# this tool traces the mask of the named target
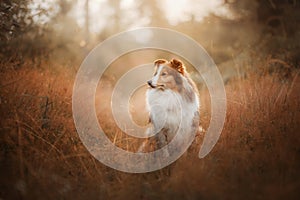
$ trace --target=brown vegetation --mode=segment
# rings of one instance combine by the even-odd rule
[[[191,147],[187,156],[180,159],[170,166],[159,171],[145,174],[129,174],[116,171],[105,166],[92,157],[82,144],[76,132],[72,118],[71,101],[72,89],[75,72],[62,67],[58,70],[47,71],[47,62],[44,69],[31,70],[29,62],[17,69],[10,63],[4,63],[1,67],[0,105],[1,119],[0,156],[0,198],[7,199],[63,199],[67,198],[82,199],[195,199],[203,198],[208,199],[297,199],[300,184],[299,173],[300,163],[299,159],[300,145],[299,133],[300,113],[300,79],[298,70],[293,70],[288,78],[283,79],[278,73],[259,75],[253,72],[248,72],[246,77],[233,80],[226,85],[228,103],[226,121],[221,137],[211,153],[202,160],[197,157],[203,136],[199,136]],[[201,122],[205,129],[209,123],[209,99],[207,91],[201,90]],[[111,122],[107,122],[113,132],[118,129],[111,126]],[[125,142],[116,137],[115,141]]]

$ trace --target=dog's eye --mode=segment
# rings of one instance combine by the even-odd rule
[[[164,72],[160,75],[164,76],[167,75],[167,74],[168,73]]]

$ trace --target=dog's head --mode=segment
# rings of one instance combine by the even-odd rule
[[[147,82],[150,87],[155,89],[159,89],[163,90],[167,89],[178,90],[179,86],[183,85],[182,84],[182,76],[184,76],[185,72],[185,67],[183,63],[179,60],[177,59],[173,59],[169,61],[163,59],[159,59],[154,62],[155,71],[153,76],[152,79]]]

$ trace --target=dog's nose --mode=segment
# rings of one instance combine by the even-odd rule
[[[153,88],[154,86],[152,84],[152,80],[148,80],[150,81],[147,81],[148,85]]]

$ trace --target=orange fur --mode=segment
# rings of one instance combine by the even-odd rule
[[[167,63],[168,61],[164,59],[158,59],[154,61],[154,66],[157,66],[164,63]]]
[[[181,60],[177,59],[174,59],[174,58],[168,63],[170,63],[169,66],[176,70],[183,75],[185,74],[185,67]]]

